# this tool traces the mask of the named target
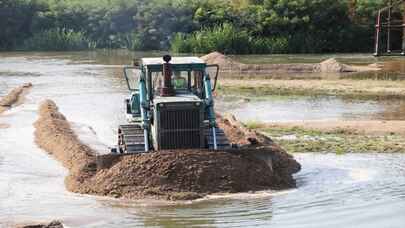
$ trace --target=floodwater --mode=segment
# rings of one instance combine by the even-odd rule
[[[232,99],[226,98],[221,102],[218,103],[218,108],[225,111],[226,110],[243,122],[254,120],[267,123],[278,122],[303,121],[312,120],[401,120],[405,120],[405,101],[401,100],[378,100],[380,101],[366,100],[344,99],[338,97],[318,96],[314,97],[304,96],[265,96],[267,97],[253,98],[240,97],[239,99],[234,97]]]
[[[107,146],[115,143],[115,127],[124,121],[122,113],[124,109],[123,100],[127,93],[125,83],[121,75],[121,65],[131,63],[131,58],[126,54],[106,52],[73,52],[69,53],[0,53],[0,96],[24,82],[32,82],[34,86],[22,105],[13,108],[0,116],[0,123],[9,124],[8,128],[0,129],[0,227],[8,227],[15,223],[60,219],[69,227],[271,227],[405,227],[405,154],[350,154],[342,156],[331,154],[294,154],[303,167],[302,171],[296,175],[298,188],[286,191],[268,191],[256,193],[211,196],[205,199],[191,202],[173,203],[154,201],[125,201],[107,198],[75,194],[65,191],[63,180],[67,172],[60,164],[35,145],[33,135],[34,128],[32,124],[37,118],[37,110],[39,102],[48,98],[54,100],[69,120],[88,134],[95,133],[94,137]],[[347,115],[373,115],[384,109],[372,102],[347,104],[340,100],[324,98],[318,106],[326,105],[337,110],[337,118]],[[297,106],[283,104],[283,100],[275,97],[271,107],[275,116],[278,109],[291,119],[305,118],[292,113],[305,112],[313,118],[324,118],[327,114],[321,108],[312,115],[309,108],[313,103],[310,98],[301,98],[293,99]],[[220,106],[230,105],[225,100]],[[346,106],[352,111],[344,111]],[[135,57],[142,54],[131,54]],[[266,118],[264,115],[255,118]]]

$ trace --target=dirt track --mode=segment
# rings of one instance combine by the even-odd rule
[[[293,188],[295,184],[292,174],[300,170],[300,166],[293,158],[272,142],[264,137],[256,139],[251,137],[257,134],[253,132],[246,132],[232,121],[220,120],[220,125],[225,128],[225,132],[234,132],[230,137],[232,142],[246,142],[245,148],[235,152],[199,150],[164,151],[127,156],[96,156],[96,152],[82,143],[71,129],[68,121],[58,110],[54,102],[47,100],[41,104],[39,111],[40,116],[36,124],[35,139],[37,144],[56,158],[70,171],[65,181],[68,190],[80,193],[92,194],[135,199],[144,198],[155,198],[173,200],[192,199],[199,198],[212,193],[235,192],[242,192],[254,190]],[[271,154],[271,167],[267,166],[265,162],[253,156],[251,152],[258,150],[262,153]]]
[[[25,93],[28,89],[32,87],[32,85],[31,83],[27,83],[23,85],[18,87],[17,87],[9,92],[6,96],[0,98],[0,114],[10,108],[15,104],[21,102],[23,98]]]

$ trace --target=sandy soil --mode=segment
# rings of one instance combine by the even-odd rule
[[[405,81],[372,80],[295,80],[244,80],[224,79],[220,82],[222,87],[234,89],[246,89],[255,90],[259,93],[266,91],[275,94],[295,94],[299,95],[303,94],[312,95],[312,94],[319,95],[342,95],[365,96],[376,96],[398,98],[405,97]]]
[[[31,83],[27,83],[23,85],[13,89],[7,95],[0,98],[0,114],[13,106],[13,105],[21,103],[23,101],[25,93],[29,90],[28,89],[32,87],[32,85]]]
[[[325,120],[323,121],[300,121],[283,123],[271,124],[265,126],[270,128],[273,127],[298,127],[306,129],[322,131],[323,132],[331,132],[341,130],[362,134],[367,135],[382,135],[397,134],[405,136],[405,121],[385,121],[371,120],[339,121],[335,121]]]
[[[70,171],[65,181],[66,187],[73,192],[137,199],[142,198],[153,198],[175,200],[195,199],[213,193],[240,192],[269,189],[282,189],[296,186],[292,174],[300,171],[300,165],[288,154],[275,144],[266,142],[273,142],[269,139],[265,140],[261,139],[244,139],[245,135],[251,137],[252,133],[244,134],[243,132],[237,133],[237,137],[230,137],[233,143],[244,141],[254,143],[246,144],[242,148],[232,152],[227,151],[189,150],[164,151],[142,154],[121,156],[113,155],[96,156],[96,152],[86,145],[82,143],[71,129],[68,121],[58,110],[54,102],[47,100],[40,105],[39,113],[40,117],[35,124],[35,139],[37,144],[56,158]],[[229,121],[221,124],[228,127],[227,132],[244,131]],[[272,158],[267,163],[257,157],[263,156]]]
[[[219,64],[221,72],[233,72],[231,71],[240,72],[253,72],[258,74],[263,73],[339,73],[352,72],[375,71],[382,69],[374,64],[366,66],[356,66],[339,63],[336,59],[332,58],[316,64],[304,64],[300,63],[288,64],[246,64],[238,62],[218,52],[213,52],[201,57],[203,60],[209,64]]]

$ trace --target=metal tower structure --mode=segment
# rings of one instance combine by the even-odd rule
[[[391,55],[400,55],[405,56],[405,15],[404,11],[405,5],[405,0],[387,0],[387,6],[379,10],[376,22],[375,29],[375,49],[374,56]]]

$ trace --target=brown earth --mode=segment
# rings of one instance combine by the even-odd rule
[[[270,140],[263,136],[253,139],[259,133],[251,132],[245,132],[234,119],[229,121],[224,118],[219,118],[219,124],[228,134],[232,143],[243,143],[242,148],[230,151],[188,150],[163,151],[141,154],[120,156],[114,155],[99,155],[88,146],[82,143],[71,129],[68,121],[59,111],[54,102],[47,100],[40,105],[39,118],[35,124],[35,139],[37,144],[56,158],[70,171],[65,181],[68,190],[75,192],[133,199],[146,198],[152,198],[172,200],[182,200],[199,198],[212,193],[242,192],[269,189],[280,189],[294,187],[295,183],[292,174],[300,171],[300,165],[288,154]],[[272,158],[266,162],[257,158],[263,155],[268,155]]]
[[[32,87],[32,84],[30,83],[25,83],[23,85],[13,89],[7,95],[0,98],[0,114],[10,108],[15,104],[16,104],[23,101],[21,100],[25,97],[24,96],[28,89]]]
[[[332,58],[326,60],[320,63],[314,64],[305,64],[301,63],[287,64],[246,64],[238,62],[218,52],[212,52],[212,53],[205,55],[201,57],[206,63],[211,64],[218,64],[221,71],[226,72],[243,72],[266,73],[338,73],[353,72],[374,71],[381,69],[374,64],[366,66],[355,66],[339,63],[336,59]]]

